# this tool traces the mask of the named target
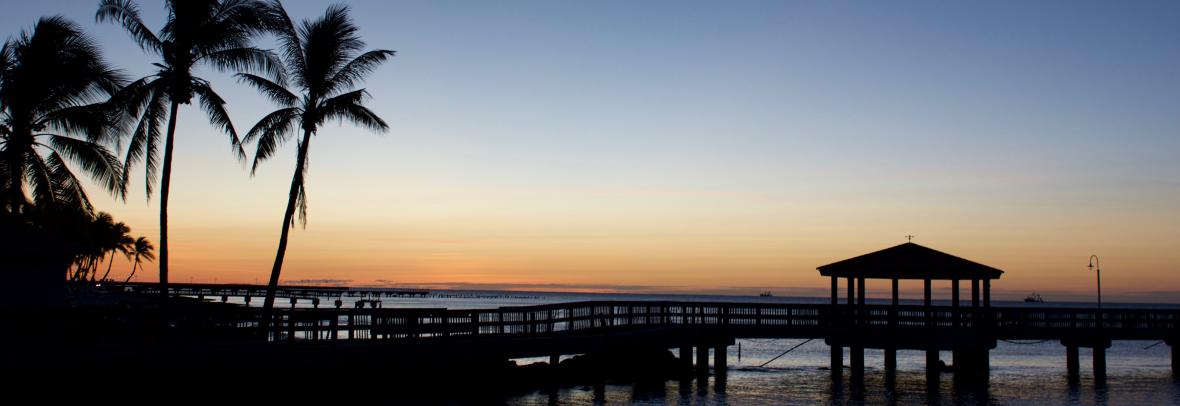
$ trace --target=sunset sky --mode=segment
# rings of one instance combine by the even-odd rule
[[[1104,293],[1116,301],[1180,301],[1180,40],[1180,2],[1018,2],[375,1],[347,1],[369,47],[397,50],[397,56],[369,77],[370,107],[392,125],[385,135],[331,123],[311,143],[308,226],[292,233],[283,280],[335,280],[354,285],[660,292],[827,294],[815,267],[901,243],[912,233],[915,242],[1007,271],[995,287],[997,298],[1021,298],[1035,290],[1049,298],[1090,299],[1095,275],[1085,267],[1091,253],[1101,258]],[[296,151],[292,142],[254,176],[230,154],[227,137],[211,129],[198,109],[186,106],[180,114],[170,202],[173,282],[266,282],[274,255]],[[97,0],[4,1],[0,20],[6,37],[31,27],[39,16],[60,14],[79,23],[101,43],[107,57],[136,78],[150,72],[152,60],[117,25],[94,23]],[[94,204],[158,242],[158,200],[145,198],[143,166],[138,166],[126,203],[89,188]],[[234,124],[243,133],[274,106],[229,76],[202,70],[229,104]],[[299,19],[320,15],[328,2],[287,0],[288,12]],[[162,1],[138,1],[153,30],[163,23]],[[884,295],[888,284],[869,282],[870,295]],[[156,281],[154,264],[138,280]]]

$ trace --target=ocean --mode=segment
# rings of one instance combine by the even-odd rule
[[[728,376],[722,383],[712,376],[705,380],[673,381],[657,383],[562,387],[522,393],[496,394],[490,402],[511,405],[577,405],[588,404],[693,405],[868,404],[912,405],[925,404],[984,405],[1180,405],[1180,380],[1172,376],[1169,345],[1151,341],[1115,341],[1107,353],[1108,375],[1105,383],[1096,385],[1091,374],[1089,349],[1081,349],[1081,380],[1070,384],[1065,372],[1065,347],[1055,341],[1033,342],[1000,342],[990,353],[990,378],[986,385],[956,385],[952,373],[943,374],[935,390],[928,390],[924,370],[924,353],[919,351],[898,351],[898,372],[891,386],[886,383],[881,350],[865,349],[866,370],[863,387],[849,385],[847,375],[841,384],[833,384],[828,371],[829,350],[822,340],[813,340],[772,361],[788,349],[806,341],[794,339],[741,339],[727,349]],[[440,290],[424,298],[382,297],[382,307],[474,309],[594,300],[656,300],[752,302],[827,303],[829,298],[692,295],[664,295]],[[1103,303],[1106,308],[1137,307],[1180,308],[1180,305]],[[1059,307],[1089,307],[1090,303],[1041,303],[1036,306]],[[517,364],[545,362],[548,358],[516,359]],[[1027,302],[997,302],[993,306],[1028,306]],[[356,298],[344,298],[344,307],[351,307]],[[952,356],[944,351],[940,357],[950,364]],[[311,307],[309,300],[295,306]],[[229,300],[241,303],[241,297]]]

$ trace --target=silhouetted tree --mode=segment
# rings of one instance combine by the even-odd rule
[[[119,196],[125,193],[122,185],[123,165],[102,143],[115,131],[115,120],[104,102],[117,91],[123,80],[119,72],[104,61],[96,44],[74,24],[60,17],[47,17],[39,20],[31,31],[24,31],[14,39],[6,41],[0,49],[0,192],[1,210],[8,214],[18,215],[32,205],[90,212],[92,207],[80,181],[73,172],[79,168],[106,190]],[[67,160],[75,164],[75,169],[67,164]]]
[[[146,160],[146,190],[150,199],[156,175],[160,142],[160,126],[167,113],[167,132],[163,138],[164,148],[161,177],[160,204],[160,255],[159,278],[163,300],[167,301],[167,289],[169,264],[167,211],[178,106],[191,103],[195,95],[211,123],[229,135],[232,151],[239,159],[245,160],[245,154],[225,107],[226,101],[213,90],[208,81],[195,76],[192,71],[195,66],[205,64],[221,70],[260,70],[273,72],[279,65],[273,54],[251,46],[251,38],[267,29],[269,13],[263,3],[251,0],[165,0],[168,15],[165,25],[155,34],[141,20],[137,5],[129,0],[101,0],[96,16],[97,21],[112,21],[120,23],[142,49],[160,56],[156,73],[131,83],[119,98],[120,102],[137,121],[131,135],[124,166],[128,170],[142,159]],[[122,178],[123,187],[128,183],[129,174]]]
[[[384,131],[389,127],[382,119],[362,104],[368,93],[363,89],[352,88],[383,62],[394,55],[394,51],[382,50],[363,51],[365,44],[360,38],[345,6],[335,5],[328,8],[323,16],[314,20],[305,20],[297,27],[277,1],[270,4],[275,15],[285,73],[266,78],[250,74],[238,74],[242,81],[253,86],[281,108],[261,118],[246,135],[245,142],[258,141],[251,173],[255,171],[260,163],[273,155],[278,147],[298,132],[296,164],[282,223],[279,243],[264,302],[264,329],[269,320],[282,267],[290,228],[294,227],[293,217],[298,207],[300,222],[305,225],[307,204],[305,185],[308,151],[312,137],[324,123],[330,120],[348,121],[375,131]],[[296,91],[288,90],[288,84],[293,85]]]
[[[129,252],[134,241],[130,236],[130,228],[121,222],[115,222],[110,214],[103,212],[99,212],[93,215],[82,213],[63,216],[66,220],[58,224],[66,229],[58,231],[69,239],[76,250],[74,257],[74,271],[70,280],[81,282],[88,280],[92,282],[99,280],[97,273],[102,262],[110,256],[107,269],[108,274],[116,254],[122,254],[129,257]]]
[[[141,267],[141,264],[143,260],[150,262],[155,260],[154,247],[146,237],[140,236],[133,243],[131,252],[133,253],[134,257],[131,270],[128,276],[124,282],[129,282],[135,274],[137,268]]]
[[[111,271],[115,257],[120,254],[130,261],[135,240],[130,234],[130,228],[121,222],[110,222],[104,230],[104,239],[103,239],[105,254],[109,256],[108,264],[107,268],[102,277],[98,278],[99,281],[107,281]],[[95,281],[92,275],[92,281]]]

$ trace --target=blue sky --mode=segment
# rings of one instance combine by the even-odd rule
[[[356,280],[649,285],[704,290],[725,283],[758,291],[775,286],[822,285],[813,267],[897,243],[910,232],[926,244],[1009,270],[1011,290],[1085,290],[1090,286],[1078,266],[1092,253],[1109,256],[1125,275],[1103,284],[1128,292],[1157,289],[1159,280],[1180,287],[1174,271],[1180,237],[1180,80],[1180,2],[967,2],[421,1],[348,1],[369,46],[396,50],[399,55],[368,79],[372,107],[393,126],[383,137],[348,126],[325,129],[312,148],[309,227],[293,239],[292,278],[328,278],[343,272]],[[253,180],[230,156],[224,137],[211,133],[196,110],[182,111],[176,173],[176,227],[188,231],[191,263],[179,252],[176,268],[200,280],[212,268],[225,269],[220,280],[263,278],[274,244],[294,150],[267,164]],[[61,14],[84,24],[118,65],[142,75],[150,62],[116,26],[92,23],[96,1],[8,2],[0,22],[11,36],[41,15]],[[271,106],[223,74],[207,74],[228,100],[237,127],[245,129]],[[138,197],[99,204],[145,233],[154,233],[155,204]],[[328,3],[287,0],[287,7],[296,18],[317,16]],[[163,17],[159,2],[142,2],[146,19],[156,28]],[[371,246],[346,249],[329,243],[342,237],[365,239]],[[212,252],[249,251],[224,262],[200,262]],[[366,260],[334,270],[347,251]],[[246,239],[231,247],[214,235],[227,233]]]

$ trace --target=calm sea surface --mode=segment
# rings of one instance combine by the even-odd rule
[[[1057,342],[1001,342],[990,354],[991,365],[990,380],[986,386],[963,387],[955,384],[951,374],[944,374],[936,391],[928,391],[924,373],[924,352],[898,351],[898,374],[892,387],[885,384],[882,351],[866,349],[866,373],[864,387],[852,387],[846,382],[833,386],[827,368],[828,348],[820,339],[810,342],[766,365],[761,365],[805,340],[742,339],[728,349],[729,377],[720,385],[712,376],[704,381],[669,381],[662,384],[628,385],[607,385],[597,388],[578,386],[499,396],[490,402],[513,405],[582,404],[706,405],[721,404],[748,405],[777,404],[893,404],[1102,405],[1180,405],[1180,380],[1173,378],[1170,363],[1170,346],[1149,341],[1115,341],[1108,353],[1108,377],[1105,385],[1095,385],[1091,375],[1089,350],[1081,349],[1081,381],[1071,385],[1065,377],[1065,349]],[[828,298],[801,298],[721,296],[590,294],[526,292],[434,291],[429,298],[381,298],[383,307],[488,308],[592,300],[667,300],[692,301],[827,303]],[[1176,305],[1132,305],[1106,304],[1107,307],[1180,307]],[[1090,306],[1083,303],[1046,303],[1039,306]],[[517,359],[520,364],[547,361],[539,359]],[[1017,306],[1026,303],[996,302],[995,306]],[[941,358],[950,364],[951,355],[945,351]],[[355,299],[345,298],[345,307],[351,307]],[[301,302],[297,307],[311,306]]]

